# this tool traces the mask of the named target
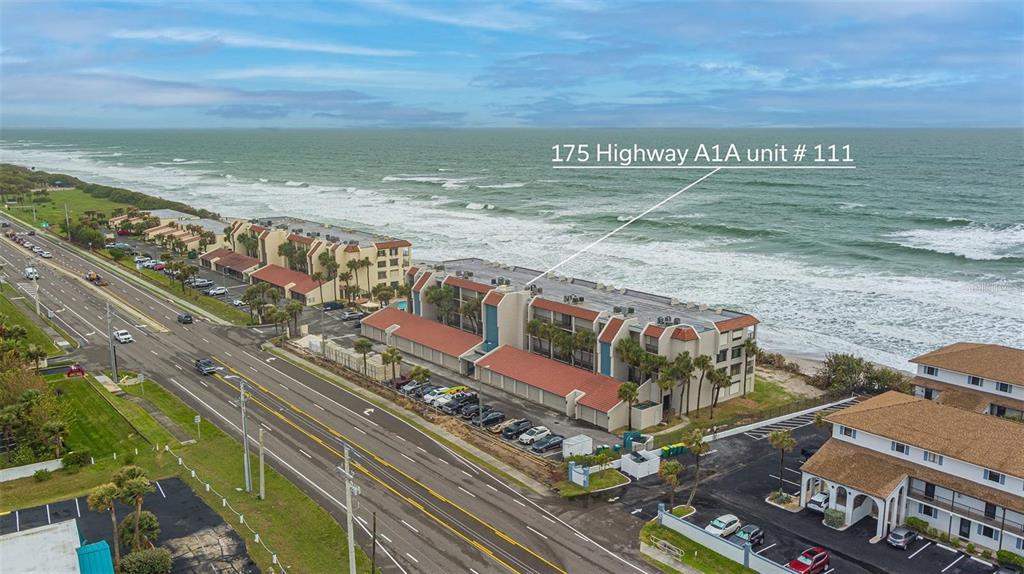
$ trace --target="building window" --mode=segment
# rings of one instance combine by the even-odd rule
[[[380,257],[386,256],[386,250],[378,250],[377,252],[377,256]]]
[[[933,518],[937,517],[937,511],[934,507],[920,503],[918,503],[918,513],[922,515],[928,516]]]
[[[997,391],[1009,394],[1012,394],[1013,390],[1013,385],[1007,383],[997,382],[996,387]]]
[[[852,428],[844,426],[840,426],[840,434],[844,436],[856,439],[856,430]]]
[[[724,349],[720,351],[719,351],[716,358],[716,362],[722,362],[726,360],[728,356],[728,349]]]
[[[740,329],[740,330],[733,331],[732,335],[732,339],[733,341],[741,339],[744,333],[744,330]]]
[[[383,268],[387,266],[387,262],[384,260],[379,260],[377,263],[377,267],[379,268]]]
[[[1005,484],[1005,476],[1004,474],[987,469],[984,469],[984,479],[1001,484]]]
[[[378,273],[378,278],[379,280],[383,280],[387,279],[387,272],[383,271],[379,272]]]
[[[923,388],[923,397],[929,400],[933,400],[938,397],[936,391],[930,388]]]
[[[742,365],[740,364],[735,364],[731,366],[730,371],[730,376],[735,376],[740,374],[741,373]]]
[[[731,359],[735,359],[739,358],[742,354],[743,350],[743,346],[737,346],[731,349]]]
[[[891,450],[905,455],[910,455],[910,448],[908,445],[894,441],[891,441]]]
[[[937,368],[929,366],[924,366],[924,374],[932,376],[936,376],[938,372]]]
[[[941,466],[944,460],[943,456],[933,452],[925,451],[924,454],[924,461],[932,463]]]
[[[989,526],[981,524],[978,524],[977,533],[987,538],[994,540],[999,540],[999,532],[993,528]]]
[[[398,266],[399,264],[399,259],[395,258],[391,259],[390,258],[389,265],[392,266]]]
[[[983,380],[981,377],[973,376],[969,376],[968,379],[968,383],[975,386],[982,386],[984,378]]]
[[[1020,537],[1016,538],[1016,543],[1015,545],[1016,549],[1020,550],[1024,550],[1024,538],[1018,538]]]

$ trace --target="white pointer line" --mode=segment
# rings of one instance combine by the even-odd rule
[[[527,282],[526,286],[530,285],[542,277],[552,272],[610,237],[648,214],[656,210],[673,199],[709,177],[723,168],[717,167],[711,171],[639,214],[635,216],[615,229],[558,263],[540,275]]]
[[[613,170],[620,169],[627,170],[650,169],[711,169],[711,166],[705,166],[693,165],[687,166],[665,165],[631,165],[627,166],[613,165],[574,165],[572,166],[552,166],[552,169],[597,170]],[[789,170],[849,170],[856,169],[856,166],[825,166],[803,165],[799,166],[777,165],[759,165],[755,166],[721,166],[715,167],[716,171],[721,169],[728,170],[758,170],[762,169]]]

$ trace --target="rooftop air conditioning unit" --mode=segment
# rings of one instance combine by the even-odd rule
[[[493,277],[490,281],[490,284],[493,285],[497,285],[497,280],[494,278]]]
[[[603,290],[605,286],[601,283],[597,283],[596,285],[596,289],[601,290]]]
[[[622,307],[620,306],[614,306],[613,308],[613,312],[617,314],[623,313],[622,312]]]
[[[474,275],[475,274],[471,271],[466,271],[465,275],[467,276],[465,277],[473,277]]]
[[[627,314],[631,315],[635,314],[635,308],[633,307],[628,307],[627,312]]]
[[[673,323],[674,325],[678,325],[681,323],[681,319],[677,317],[675,318],[673,318]]]
[[[539,294],[543,293],[543,288],[539,287],[537,287],[536,292]]]
[[[583,303],[585,299],[583,298],[585,297],[582,296],[578,297],[578,301],[581,303]]]
[[[656,319],[657,326],[658,325],[663,325],[664,323],[664,318],[660,316],[659,315]]]

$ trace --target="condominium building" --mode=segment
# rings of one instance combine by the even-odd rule
[[[561,275],[542,276],[543,272],[474,259],[462,259],[413,267],[408,271],[412,314],[479,337],[481,344],[461,356],[460,370],[480,380],[601,426],[625,425],[630,415],[638,427],[659,423],[666,408],[684,412],[709,405],[717,393],[706,377],[700,386],[700,370],[694,370],[692,382],[664,391],[655,383],[656,375],[619,353],[620,341],[631,339],[641,351],[671,361],[684,352],[695,358],[704,354],[710,358],[712,368],[726,373],[729,383],[717,389],[719,401],[727,401],[753,389],[754,356],[749,355],[747,341],[755,340],[757,319],[745,313],[682,302],[675,299]],[[639,398],[632,414],[617,406],[617,389],[624,380],[639,384]],[[595,413],[586,411],[587,403],[605,408]],[[450,293],[451,300],[442,300],[434,293]]]
[[[999,345],[961,342],[952,344],[911,359],[917,366],[916,377],[912,380],[915,395],[941,403],[991,415],[1019,419],[1024,418],[1024,350]]]
[[[879,539],[911,517],[925,521],[930,527],[981,549],[1008,550],[1024,555],[1024,425],[906,394],[890,391],[829,415],[825,418],[832,426],[832,437],[803,465],[800,498],[801,506],[816,492],[829,491],[829,507],[843,513],[845,526],[866,519],[876,520],[875,537]]]
[[[288,217],[275,217],[256,220],[234,222],[227,238],[230,250],[261,262],[259,268],[248,276],[254,281],[268,282],[282,289],[287,297],[302,300],[309,304],[340,299],[344,288],[356,290],[361,294],[369,293],[376,285],[400,286],[411,264],[411,245],[409,241]],[[328,274],[321,257],[323,253],[338,265],[338,273],[351,273],[349,281],[342,281],[334,274]],[[323,282],[312,281],[311,277],[317,273],[324,273]],[[373,305],[367,298],[362,297],[362,302]]]

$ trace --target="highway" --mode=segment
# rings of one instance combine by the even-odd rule
[[[370,553],[370,523],[376,514],[378,566],[385,572],[452,572],[593,573],[652,572],[637,556],[636,523],[623,522],[632,534],[623,537],[621,526],[609,531],[607,523],[591,529],[572,520],[578,514],[559,500],[529,494],[447,448],[413,426],[364,399],[259,349],[270,333],[265,329],[219,326],[197,318],[192,325],[179,325],[174,318],[184,310],[168,294],[151,291],[100,266],[61,241],[37,235],[28,239],[52,252],[53,259],[42,260],[5,238],[0,239],[0,258],[6,277],[31,297],[33,286],[21,278],[22,269],[31,261],[40,269],[40,304],[53,313],[54,320],[84,345],[76,354],[91,371],[107,367],[106,303],[111,303],[113,329],[129,329],[136,342],[117,346],[119,365],[149,376],[227,432],[240,439],[239,385],[247,382],[248,433],[254,445],[258,426],[264,427],[269,462],[344,523],[344,486],[335,468],[341,463],[343,444],[352,446],[352,465],[360,492],[354,505],[358,544]],[[195,358],[210,357],[221,367],[213,376],[202,376],[192,368]],[[100,288],[81,279],[88,270],[96,270],[111,284]],[[28,229],[15,222],[19,232]]]

